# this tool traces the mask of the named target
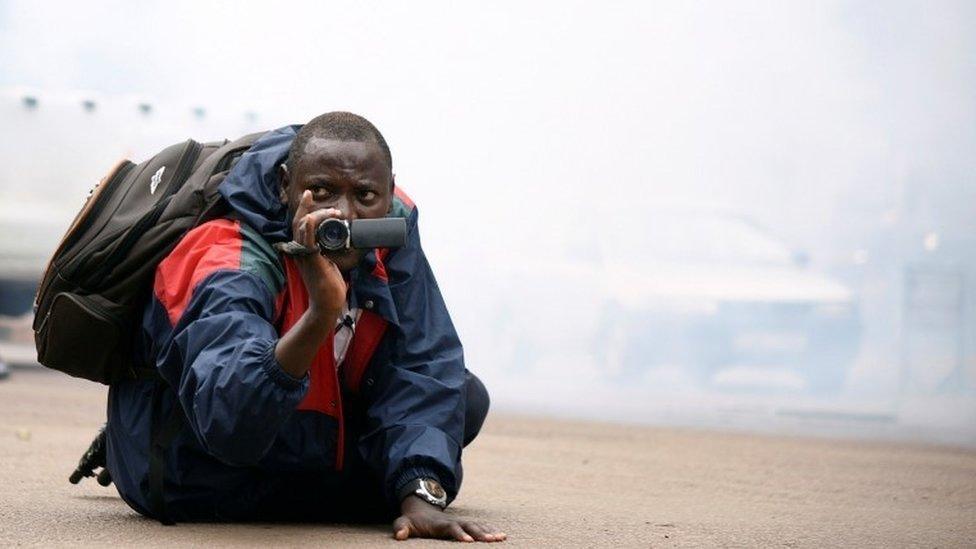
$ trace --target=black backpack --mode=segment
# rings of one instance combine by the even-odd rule
[[[150,292],[156,267],[190,229],[228,213],[228,207],[216,191],[233,164],[263,133],[255,133],[236,140],[201,144],[191,140],[168,147],[139,165],[123,160],[94,188],[49,262],[35,299],[35,316],[33,326],[39,362],[48,367],[76,376],[108,384],[121,380],[141,377],[146,373],[135,361],[131,345]]]

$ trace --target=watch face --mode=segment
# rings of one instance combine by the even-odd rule
[[[435,481],[426,479],[422,481],[423,486],[429,494],[435,498],[440,499],[446,498],[446,493],[442,487]]]

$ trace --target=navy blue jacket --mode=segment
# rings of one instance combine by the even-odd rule
[[[420,243],[417,207],[398,187],[391,215],[407,218],[408,242],[402,249],[370,251],[350,276],[349,306],[364,310],[345,360],[337,370],[329,341],[322,347],[308,375],[298,380],[284,372],[274,356],[275,344],[307,307],[307,294],[293,261],[276,253],[270,244],[292,239],[287,212],[278,199],[277,167],[284,161],[298,127],[292,125],[266,134],[239,160],[219,190],[236,215],[204,224],[187,234],[157,269],[152,296],[145,310],[138,349],[143,360],[160,373],[165,382],[131,381],[114,385],[109,389],[108,466],[121,497],[142,515],[155,516],[150,498],[149,467],[153,421],[162,422],[177,406],[183,425],[164,453],[164,498],[167,511],[174,520],[234,520],[262,508],[331,504],[345,496],[333,489],[345,474],[371,474],[378,482],[381,502],[393,507],[399,488],[418,476],[438,478],[452,499],[461,485],[461,445],[464,417],[464,369],[462,348]],[[366,463],[365,471],[348,471],[350,462]]]

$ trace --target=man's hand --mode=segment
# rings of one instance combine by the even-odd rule
[[[507,535],[488,525],[465,520],[449,515],[436,506],[430,504],[415,496],[407,496],[401,504],[401,516],[394,521],[393,525],[394,537],[398,540],[405,540],[410,537],[450,539],[467,542],[480,541],[487,542],[504,541]]]
[[[346,300],[347,286],[339,269],[333,262],[319,253],[297,257],[295,261],[299,268],[309,296],[309,310],[314,314],[335,319],[341,312]],[[318,226],[326,219],[344,217],[340,210],[332,208],[313,210],[314,205],[311,191],[305,190],[294,215],[292,231],[294,241],[310,249],[318,251],[315,232]]]
[[[313,203],[310,191],[304,191],[293,221],[293,240],[317,252],[310,255],[294,258],[308,293],[308,308],[293,327],[280,338],[275,350],[276,357],[283,370],[296,379],[302,378],[307,372],[319,348],[333,331],[346,299],[347,286],[339,269],[333,262],[319,253],[315,238],[315,230],[323,220],[333,217],[343,217],[338,209],[322,209],[312,211]]]

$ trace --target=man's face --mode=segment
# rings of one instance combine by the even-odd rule
[[[301,197],[306,190],[312,191],[313,210],[332,208],[340,210],[346,220],[384,217],[391,208],[392,198],[393,176],[384,159],[383,151],[378,144],[370,142],[342,141],[320,138],[313,138],[308,141],[300,161],[293,166],[291,173],[284,169],[280,173],[282,203],[288,207],[289,219],[293,218]],[[365,254],[364,250],[349,249],[338,252],[330,252],[326,255],[345,273],[355,267]]]

